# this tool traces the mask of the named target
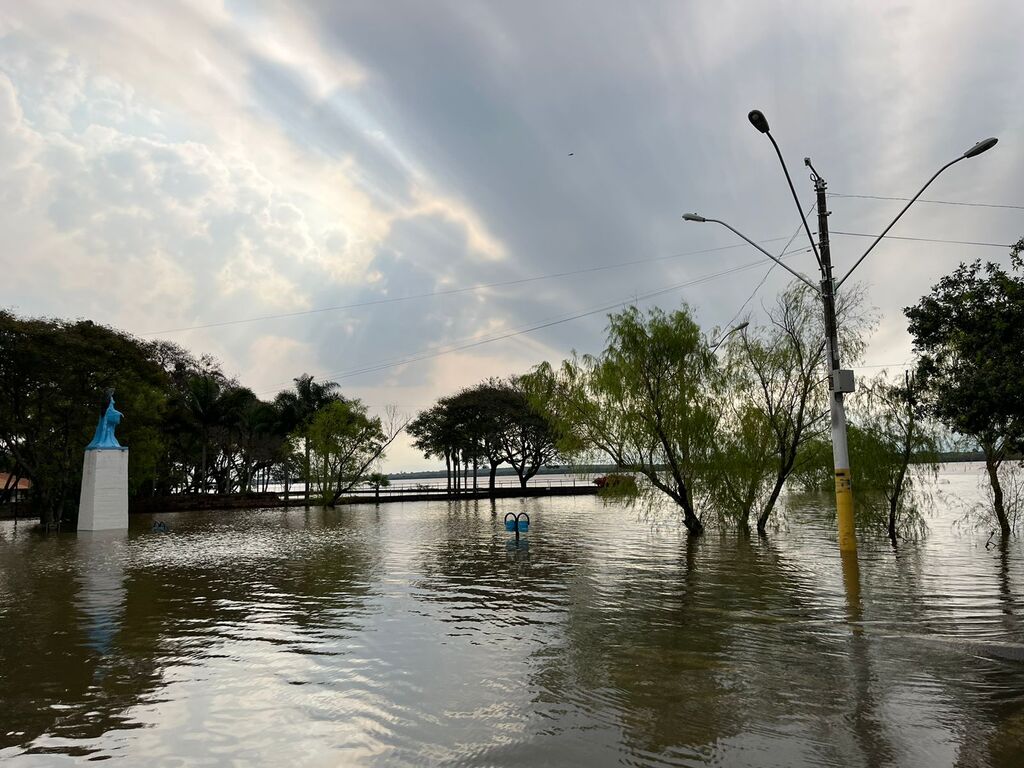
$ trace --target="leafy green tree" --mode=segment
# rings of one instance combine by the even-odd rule
[[[714,447],[721,412],[717,400],[720,378],[716,361],[686,305],[669,315],[657,308],[643,314],[634,306],[610,317],[606,349],[598,356],[573,357],[556,369],[545,363],[532,373],[529,389],[536,403],[556,425],[562,450],[579,455],[604,454],[624,470],[641,474],[653,488],[670,498],[682,511],[684,524],[692,536],[704,533],[702,501],[707,497],[712,480]]]
[[[1024,331],[1024,284],[1021,240],[1011,249],[1009,270],[993,262],[961,264],[953,273],[942,278],[916,305],[905,309],[918,358],[917,375],[923,389],[924,401],[931,413],[949,429],[976,442],[983,452],[993,499],[993,511],[1003,537],[1009,536],[1012,529],[1000,477],[1000,467],[1012,454],[1024,448]]]
[[[418,414],[408,425],[407,431],[413,438],[413,446],[422,451],[426,458],[443,458],[446,466],[447,490],[449,494],[453,492],[453,478],[452,474],[453,456],[456,452],[455,420],[450,414],[450,398],[441,398],[434,406]]]
[[[357,400],[338,399],[328,403],[317,412],[307,428],[297,433],[297,438],[305,441],[309,448],[309,467],[306,479],[307,485],[315,489],[322,502],[334,506],[350,489],[366,482],[372,466],[382,458],[386,449],[406,425],[394,415],[389,415],[386,426],[379,417],[370,417],[365,406]]]
[[[495,493],[497,468],[506,461],[503,445],[502,434],[514,413],[510,407],[510,391],[507,385],[496,379],[491,379],[463,390],[449,400],[449,407],[462,431],[463,441],[472,445],[473,454],[486,461],[489,471],[488,488],[491,498]]]
[[[294,390],[280,393],[275,401],[285,414],[285,420],[294,422],[303,456],[303,473],[307,478],[311,473],[311,450],[307,433],[316,415],[325,407],[331,403],[340,400],[339,385],[333,381],[316,382],[313,376],[305,373],[294,379]],[[310,489],[307,481],[305,493],[305,504],[310,504]]]
[[[864,527],[884,527],[894,547],[899,537],[926,530],[920,506],[927,482],[936,478],[938,469],[939,435],[935,426],[928,418],[919,396],[919,386],[908,374],[902,384],[889,383],[881,373],[875,380],[862,386],[851,400],[851,422],[848,435],[851,462],[857,471],[856,513],[858,523]]]
[[[127,415],[118,431],[118,440],[132,449],[129,468],[129,490],[133,492],[152,481],[162,446],[160,415],[166,397],[167,381],[164,371],[154,360],[147,345],[123,333],[88,321],[69,322],[43,319],[20,319],[0,310],[0,442],[15,474],[32,481],[31,506],[45,528],[76,520],[83,455],[99,417],[105,389],[113,387],[118,408]]]
[[[775,451],[777,437],[764,413],[752,404],[748,394],[742,390],[728,389],[722,400],[722,419],[719,425],[719,435],[714,445],[714,463],[713,493],[716,509],[723,517],[734,520],[742,530],[749,530],[749,516],[767,496],[775,476]],[[743,387],[734,377],[730,383]]]
[[[749,514],[757,508],[757,530],[763,535],[789,478],[815,455],[804,451],[810,441],[826,432],[828,425],[829,395],[824,374],[827,367],[822,307],[818,295],[801,282],[794,282],[780,295],[768,313],[769,323],[730,338],[726,347],[729,392],[727,399],[734,414],[722,424],[724,451],[717,457],[724,476],[719,480],[727,505],[736,512],[741,527],[746,527]],[[845,360],[857,358],[864,349],[863,337],[872,322],[870,316],[861,311],[863,290],[853,285],[838,296],[837,307],[841,331],[840,342]]]
[[[498,391],[492,417],[497,429],[494,436],[500,451],[499,455],[512,466],[519,479],[521,488],[525,488],[530,480],[541,468],[550,463],[559,455],[557,424],[530,398],[529,389],[533,380],[527,376],[513,378]]]
[[[221,395],[226,383],[225,379],[219,371],[195,374],[188,380],[186,399],[189,414],[199,431],[201,443],[201,460],[195,476],[194,490],[204,493],[208,491],[209,474],[208,469],[208,460],[211,430],[217,427],[222,418]]]
[[[379,501],[380,488],[389,487],[391,483],[389,477],[385,474],[378,472],[368,474],[364,482],[365,484],[373,489],[375,494],[375,501]]]

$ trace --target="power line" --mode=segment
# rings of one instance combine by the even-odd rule
[[[768,268],[764,275],[747,298],[725,326],[726,331],[730,328],[756,294],[765,283],[777,264],[778,263],[773,261]],[[798,235],[802,225],[798,225],[793,234],[784,246],[780,255],[784,255],[794,239]],[[811,203],[803,217],[806,217],[814,207],[816,203]]]
[[[983,203],[956,201],[948,201],[925,199],[919,199],[915,202],[954,206],[975,207],[1001,209],[1024,210],[1024,205],[998,204]],[[865,195],[834,193],[829,193],[829,197],[866,199],[896,201],[910,201],[911,198],[888,196]]]
[[[1011,245],[987,242],[970,241],[966,241],[946,239],[900,236],[886,235],[885,239],[890,240],[901,240],[936,243],[966,245],[1005,248],[1011,248]],[[829,230],[831,234],[875,238],[878,236],[872,234],[848,232],[835,230]]]
[[[394,358],[365,366],[361,368],[324,374],[322,378],[334,379],[345,378],[430,359],[525,334],[617,308],[631,303],[648,299],[683,288],[699,284],[728,275],[751,269],[764,263],[760,260],[695,278],[667,287],[567,316],[549,320],[494,336],[476,340],[432,352],[421,353],[398,359]],[[799,248],[788,252],[784,252],[781,256],[807,252],[810,248]],[[267,394],[278,390],[262,390],[258,394]]]
[[[391,297],[291,312],[240,318],[150,332],[139,333],[142,337],[156,336],[198,330],[244,324],[268,320],[283,319],[413,300],[466,293],[582,274],[591,273],[690,256],[723,251],[743,247],[742,243],[609,264],[529,277],[397,297]],[[993,243],[899,236],[888,235],[888,239],[1008,248],[1013,246]],[[833,234],[866,237],[876,237],[865,233],[842,232],[833,230]],[[758,241],[764,244],[788,239],[784,236]],[[791,243],[794,238],[790,237],[787,242]]]
[[[344,378],[416,362],[487,344],[550,327],[622,306],[631,302],[649,298],[730,274],[751,269],[764,263],[760,260],[703,276],[650,293],[617,302],[570,316],[548,321],[495,336],[434,352],[421,354],[406,358],[385,360],[362,368],[326,374],[326,378]],[[1009,248],[1011,246],[992,243],[898,236],[888,236],[889,239]],[[726,246],[667,257],[655,257],[661,259],[727,249],[735,246]],[[864,233],[855,233],[831,230],[833,234],[864,237],[877,237]],[[784,256],[799,252],[807,252],[809,248],[800,248],[780,255]],[[776,241],[788,238],[773,238],[762,242]],[[264,394],[278,390],[265,390],[257,394]],[[544,279],[545,276],[525,279]],[[647,259],[635,263],[653,260]],[[460,291],[473,290],[469,288]],[[287,385],[287,381],[280,384]]]
[[[142,333],[141,336],[153,336],[256,322],[260,321],[304,316],[327,312],[400,302],[432,297],[452,295],[500,287],[504,287],[557,278],[626,267],[744,247],[743,243],[735,244],[635,260],[522,278],[397,297],[389,297],[359,302],[284,313],[273,314],[228,320],[151,332]],[[759,241],[763,244],[787,239],[784,236]]]
[[[889,363],[885,364],[876,364],[854,365],[850,367],[857,369],[876,368],[904,367],[908,365],[913,361],[907,360],[902,362]]]

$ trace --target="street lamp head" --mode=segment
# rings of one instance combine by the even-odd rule
[[[746,321],[736,326],[734,330],[737,331],[741,331],[749,326],[749,321]]]
[[[766,118],[760,110],[754,110],[748,112],[748,119],[753,126],[761,133],[768,133],[770,129]]]
[[[706,218],[705,218],[694,213],[687,213],[683,214],[682,218],[687,221],[698,222],[706,222]]]
[[[991,137],[978,142],[963,154],[963,158],[972,158],[992,148],[998,141],[996,137]]]

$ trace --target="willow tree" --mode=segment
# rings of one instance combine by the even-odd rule
[[[527,385],[536,402],[555,423],[564,453],[580,456],[602,454],[623,469],[646,477],[650,486],[671,499],[682,510],[683,522],[691,536],[704,533],[704,505],[713,463],[715,434],[720,415],[714,391],[719,381],[716,361],[686,305],[671,314],[655,308],[644,314],[634,306],[610,317],[605,350],[598,356],[573,357],[556,369],[545,362],[531,374]]]
[[[935,479],[938,469],[939,435],[935,425],[928,417],[920,397],[920,387],[915,378],[906,375],[902,384],[888,382],[881,373],[876,379],[862,386],[852,399],[849,439],[852,462],[857,469],[857,518],[860,525],[866,527],[883,526],[895,547],[898,537],[924,531],[926,527],[919,507],[927,482]]]
[[[744,415],[737,421],[742,431],[736,454],[726,465],[733,463],[746,470],[738,475],[745,484],[738,490],[729,488],[729,477],[719,481],[739,504],[737,513],[740,525],[746,527],[749,516],[756,510],[758,532],[764,534],[788,479],[816,454],[808,449],[811,442],[827,433],[828,420],[827,360],[822,308],[819,295],[800,282],[793,282],[767,311],[768,323],[730,338],[726,350],[730,403]],[[858,358],[864,349],[863,335],[871,324],[871,316],[862,310],[862,289],[853,285],[837,297],[837,312],[840,323],[840,342],[845,360]]]

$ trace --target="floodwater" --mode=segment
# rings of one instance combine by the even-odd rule
[[[150,519],[136,518],[128,535],[36,535],[24,524],[0,523],[0,761],[15,768],[111,759],[127,766],[567,766],[571,765],[934,766],[1024,766],[1024,547],[985,547],[989,532],[954,526],[960,508],[940,499],[927,539],[892,550],[885,539],[862,541],[858,566],[841,562],[823,499],[803,499],[769,540],[712,532],[693,546],[669,517],[657,522],[591,497],[439,503],[164,515],[170,534],[149,533]],[[533,524],[517,548],[500,521],[507,511],[528,510]],[[941,490],[977,495],[975,472],[945,473]]]

